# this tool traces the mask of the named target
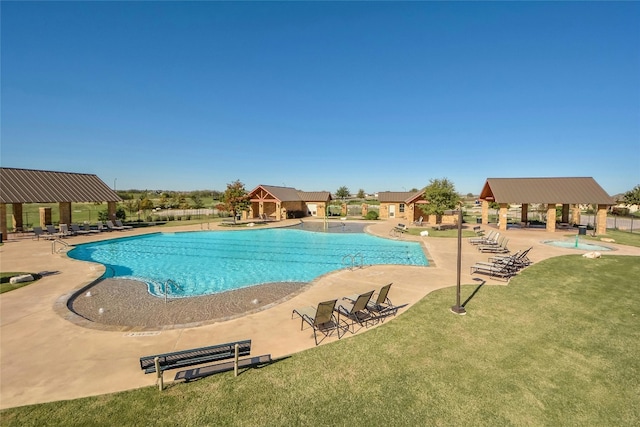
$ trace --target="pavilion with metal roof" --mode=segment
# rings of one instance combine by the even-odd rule
[[[489,203],[494,202],[500,204],[499,217],[499,229],[506,230],[507,226],[507,211],[510,204],[522,204],[521,220],[525,227],[528,222],[528,208],[530,204],[545,204],[547,209],[546,230],[551,231],[556,231],[556,205],[562,205],[561,223],[580,224],[580,205],[592,204],[597,206],[596,223],[596,234],[606,234],[606,216],[608,207],[616,203],[592,177],[566,177],[550,178],[487,178],[479,198],[482,202],[482,224],[488,224]]]
[[[327,205],[331,199],[331,193],[326,191],[312,192],[306,192],[287,187],[264,185],[259,185],[249,193],[251,204],[249,211],[245,214],[249,219],[254,218],[269,218],[273,220],[280,220],[285,219],[291,214],[298,212],[303,212],[302,216],[306,216],[309,211],[312,216],[325,217]]]
[[[12,204],[12,221],[14,230],[23,230],[22,205],[26,203],[59,203],[60,213],[60,223],[67,224],[72,224],[72,216],[71,203],[94,202],[107,202],[107,210],[110,218],[115,219],[116,203],[122,200],[117,193],[95,175],[89,174],[37,170],[1,167],[0,172],[0,227],[3,239],[7,239],[7,204]],[[40,226],[51,224],[51,209],[43,206],[40,210]]]

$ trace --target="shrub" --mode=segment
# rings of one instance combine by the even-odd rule
[[[377,211],[368,211],[365,217],[368,220],[377,220],[379,217],[379,215]]]

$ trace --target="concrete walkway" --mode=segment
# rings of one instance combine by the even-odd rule
[[[305,291],[282,303],[261,311],[231,320],[196,327],[142,332],[103,330],[83,326],[83,321],[66,309],[66,300],[75,291],[102,276],[103,267],[71,259],[64,254],[52,254],[50,240],[9,239],[0,249],[1,271],[49,272],[45,277],[34,284],[0,295],[0,408],[4,408],[115,392],[153,385],[156,377],[142,373],[138,360],[140,356],[210,345],[243,339],[253,339],[252,355],[271,354],[275,359],[314,347],[312,329],[300,330],[300,319],[290,319],[293,308],[310,305],[315,306],[318,302],[379,288],[393,281],[390,297],[396,305],[407,305],[398,312],[402,316],[413,304],[435,289],[452,286],[456,284],[457,240],[448,238],[419,237],[403,235],[403,239],[419,241],[424,247],[431,265],[427,267],[403,266],[374,266],[353,270],[342,270],[320,277]],[[535,262],[549,257],[585,251],[551,247],[540,242],[547,239],[562,239],[565,233],[549,233],[538,230],[507,230],[511,251],[533,247],[529,257]],[[462,284],[474,283],[473,277],[482,277],[489,284],[505,284],[480,275],[470,276],[469,267],[477,261],[486,261],[489,255],[480,253],[464,240],[462,247]],[[150,228],[100,234],[96,236],[78,236],[65,239],[69,244],[82,243],[93,240],[160,231]],[[380,221],[368,225],[367,232],[388,238],[395,221]],[[619,250],[602,255],[640,255],[640,248],[608,244]],[[172,232],[201,230],[199,226],[164,228]],[[173,379],[174,370],[165,374],[165,381]],[[298,223],[292,220],[274,224],[278,226]],[[336,341],[336,337],[328,337],[321,345]],[[342,339],[353,336],[348,332]]]

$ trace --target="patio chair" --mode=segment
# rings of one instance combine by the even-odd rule
[[[60,224],[59,234],[60,237],[72,236],[76,234],[75,233],[69,229],[68,225],[66,224]]]
[[[71,224],[71,231],[77,235],[86,235],[91,234],[91,231],[89,230],[83,229],[82,230],[78,224]]]
[[[373,290],[370,291],[358,296],[355,301],[350,302],[343,305],[339,305],[337,309],[339,316],[342,315],[351,320],[352,333],[355,333],[355,327],[356,323],[363,327],[368,326],[368,322],[377,320],[373,313],[368,310],[367,307],[374,292]],[[348,299],[347,297],[342,299]]]
[[[295,313],[301,317],[301,330],[303,330],[305,322],[313,328],[315,344],[319,344],[317,336],[318,331],[327,336],[335,329],[340,339],[340,331],[339,322],[334,313],[334,311],[337,300],[327,300],[329,301],[320,302],[316,308],[310,306],[292,310],[292,319]]]
[[[47,225],[45,226],[46,230],[46,236],[48,239],[52,239],[58,237],[62,237],[62,235],[56,229],[53,225]]]
[[[487,253],[509,253],[510,251],[507,247],[507,245],[509,241],[509,239],[503,237],[499,245],[492,245],[482,246],[478,248],[481,252]]]
[[[493,230],[491,230],[488,235],[484,236],[472,237],[468,240],[470,244],[477,245],[481,245],[486,243],[487,242],[491,242],[495,240],[499,235],[499,233]]]
[[[32,238],[35,240],[39,240],[40,236],[45,236],[45,231],[41,228],[43,227],[35,226],[33,228],[34,237]]]
[[[115,225],[112,221],[108,220],[106,222],[106,227],[111,230],[115,230],[122,231],[124,230],[124,227],[120,227]]]
[[[133,227],[134,226],[124,225],[121,220],[115,220],[115,224],[117,227],[121,227],[123,230],[132,229]]]
[[[502,279],[507,281],[518,272],[514,265],[514,260],[510,260],[505,263],[489,263],[479,262],[471,266],[471,274],[477,273],[486,274],[490,276],[498,279]]]
[[[423,218],[421,215],[417,221],[414,221],[414,225],[419,226],[417,227],[422,227],[423,222]]]
[[[398,307],[393,305],[388,296],[392,283],[388,284],[383,286],[377,294],[374,293],[373,298],[375,297],[375,301],[371,298],[365,309],[374,314],[383,322],[385,317],[392,314],[395,316],[397,313]],[[355,303],[360,295],[351,295],[353,296],[342,297]]]

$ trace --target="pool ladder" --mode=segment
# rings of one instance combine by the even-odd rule
[[[52,254],[59,253],[63,251],[68,250],[69,246],[69,244],[59,239],[55,239],[52,243]],[[58,244],[58,243],[62,245],[62,247],[58,249],[56,249],[56,244]]]
[[[362,254],[358,253],[354,254],[348,254],[344,256],[343,255],[342,261],[343,265],[349,266],[349,269],[352,270],[357,267],[362,268],[363,268],[363,258]],[[357,262],[359,259],[359,265]]]
[[[164,295],[165,305],[167,302],[169,285],[171,285],[171,284],[176,288],[181,290],[182,288],[174,281],[170,279],[169,279],[165,282],[164,287]]]

